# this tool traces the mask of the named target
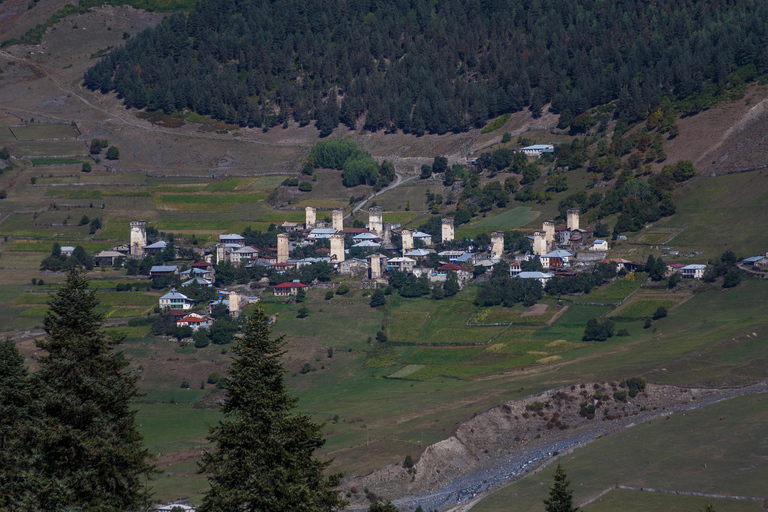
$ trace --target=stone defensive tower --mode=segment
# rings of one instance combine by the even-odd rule
[[[142,220],[135,220],[130,222],[130,253],[132,256],[140,258],[144,257],[144,250],[147,245],[146,226],[146,221]]]
[[[372,207],[368,209],[369,215],[368,229],[379,237],[382,237],[383,233],[383,209],[380,207]]]
[[[414,231],[409,229],[404,229],[401,231],[402,243],[402,247],[403,255],[410,251],[414,249],[414,239],[413,237]]]
[[[546,232],[542,231],[538,231],[534,233],[533,253],[538,256],[542,256],[547,253]]]
[[[442,242],[448,242],[454,240],[454,218],[442,218]]]
[[[305,209],[306,215],[305,225],[306,229],[314,229],[316,225],[316,208],[308,205]]]
[[[504,233],[499,231],[495,231],[497,232],[492,232],[491,237],[492,248],[491,251],[491,259],[498,260],[502,258],[504,247]]]
[[[236,292],[232,291],[229,295],[229,302],[228,309],[231,316],[236,317],[241,313],[242,305],[242,299],[243,297]]]
[[[382,275],[382,265],[381,261],[383,257],[381,254],[375,253],[370,255],[370,279],[379,279]]]
[[[543,230],[546,234],[546,241],[547,247],[551,247],[554,245],[555,233],[555,222],[550,220],[543,222]]]
[[[289,253],[289,239],[288,234],[282,233],[277,235],[277,263],[286,263],[288,259]]]
[[[338,232],[343,230],[343,210],[339,209],[334,209],[332,212],[332,228]]]
[[[573,231],[571,230],[576,230],[580,229],[579,224],[579,216],[580,212],[579,209],[573,208],[567,210],[567,229]]]
[[[330,234],[330,261],[339,263],[345,261],[344,242],[344,235],[340,234]]]

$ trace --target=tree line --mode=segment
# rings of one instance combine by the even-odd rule
[[[611,2],[588,0],[539,0],[530,2],[467,0],[331,1],[201,0],[188,13],[177,13],[125,42],[85,73],[84,85],[93,90],[116,91],[127,107],[172,112],[188,110],[236,125],[267,128],[287,123],[290,118],[303,125],[315,121],[322,137],[329,134],[339,123],[371,130],[402,130],[413,133],[460,131],[481,126],[489,119],[528,107],[537,116],[547,104],[579,133],[593,122],[582,115],[592,108],[615,101],[614,117],[629,124],[648,117],[665,98],[674,100],[689,114],[706,107],[727,89],[751,81],[768,72],[768,4],[754,0]]]

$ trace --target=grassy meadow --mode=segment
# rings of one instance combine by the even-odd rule
[[[576,505],[615,485],[622,485],[666,490],[760,497],[765,495],[764,483],[768,475],[768,468],[764,463],[765,423],[768,418],[768,401],[758,395],[729,400],[677,415],[646,422],[594,442],[560,459],[571,483]],[[762,502],[681,496],[626,490],[614,490],[581,509],[587,512],[621,511],[634,512],[651,512],[659,510],[682,511],[702,510],[710,501],[718,511],[758,511],[762,509]],[[522,479],[490,495],[472,508],[477,512],[495,512],[509,509],[509,504],[514,503],[514,510],[524,512],[543,511],[554,468],[550,466],[540,472]]]

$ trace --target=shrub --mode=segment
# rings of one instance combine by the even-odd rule
[[[310,364],[309,363],[305,363],[302,367],[300,371],[301,374],[306,374],[312,371],[312,368]]]
[[[605,320],[601,322],[598,319],[594,318],[588,321],[583,336],[583,341],[605,341],[614,335],[615,324],[609,320]]]
[[[309,316],[310,311],[307,307],[303,306],[297,311],[297,318],[303,319]]]
[[[210,384],[214,384],[218,383],[221,379],[221,375],[217,372],[214,372],[208,375],[207,382]]]
[[[306,192],[310,192],[314,189],[313,188],[312,184],[308,182],[303,182],[299,185],[298,189],[301,191]]]
[[[346,284],[342,284],[337,288],[335,293],[338,295],[343,295],[349,292],[350,290],[349,286]]]
[[[652,318],[654,319],[652,320],[657,320],[666,317],[668,313],[666,308],[662,306],[660,306],[654,313]]]
[[[110,160],[118,160],[120,156],[118,148],[114,146],[111,146],[108,150],[106,154],[106,158]]]
[[[376,289],[371,298],[370,305],[372,307],[378,307],[384,305],[386,302],[386,298],[383,290],[379,289]]]
[[[646,329],[650,328],[652,325],[652,320],[649,318],[647,318],[644,323],[643,328]]]
[[[91,172],[92,168],[91,169],[91,164],[86,162],[82,164],[81,171],[84,172],[88,173]]]
[[[299,182],[298,178],[286,178],[282,183],[283,186],[298,186]]]
[[[722,287],[725,288],[730,288],[738,286],[740,283],[742,278],[741,273],[738,269],[734,268],[728,271],[725,275]]]
[[[388,339],[387,335],[382,331],[377,331],[376,336],[376,340],[381,343],[383,343],[387,341]]]
[[[334,294],[334,292],[332,291],[328,291],[325,296],[325,300],[330,300],[333,298]]]
[[[544,403],[540,401],[536,401],[531,404],[527,404],[526,406],[526,410],[531,411],[541,411],[544,409],[545,405]]]
[[[185,378],[184,378],[181,383],[180,387],[184,389],[189,389],[190,385],[188,380]]]
[[[626,402],[628,393],[626,392],[628,391],[621,390],[617,391],[613,394],[613,398],[617,401]]]
[[[404,467],[407,468],[412,468],[414,464],[413,461],[412,457],[409,455],[408,454],[405,458],[404,463]]]

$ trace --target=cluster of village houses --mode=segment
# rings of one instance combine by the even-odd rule
[[[637,264],[627,260],[607,257],[608,241],[593,238],[593,230],[579,227],[579,209],[568,209],[565,226],[557,226],[554,221],[543,221],[542,229],[529,236],[533,252],[507,257],[504,253],[504,231],[492,232],[490,246],[474,248],[470,251],[458,250],[435,251],[429,247],[438,241],[430,234],[384,222],[382,207],[373,207],[368,210],[368,223],[366,228],[345,228],[343,210],[333,210],[330,223],[318,220],[316,207],[307,207],[304,225],[287,221],[281,225],[284,231],[277,235],[277,248],[266,253],[246,244],[244,237],[236,234],[221,235],[218,243],[187,270],[181,272],[177,265],[156,265],[151,268],[149,276],[180,275],[183,288],[195,284],[208,288],[214,284],[214,255],[217,263],[228,261],[237,266],[260,266],[280,272],[326,261],[340,274],[359,277],[363,288],[374,288],[388,285],[387,273],[396,270],[423,277],[434,283],[445,282],[450,274],[455,274],[459,286],[464,287],[473,277],[476,266],[490,268],[500,264],[508,265],[510,276],[521,279],[536,279],[544,285],[556,275],[569,276],[599,262],[614,264],[618,269],[634,270]],[[165,241],[147,244],[146,221],[131,221],[130,245],[116,247],[110,251],[103,251],[95,257],[97,263],[113,264],[121,257],[141,258],[164,251],[167,246]],[[206,327],[212,322],[208,316],[190,312],[195,302],[175,288],[159,299],[159,308],[173,312],[179,326]],[[210,304],[210,309],[222,303],[234,315],[238,315],[243,305],[259,299],[232,292],[219,291],[219,300]],[[314,244],[321,239],[328,239],[331,247],[317,249],[315,253],[328,254],[313,258],[291,259],[290,254],[296,247]],[[669,272],[680,272],[683,278],[701,279],[707,265],[670,264]],[[273,286],[274,296],[293,297],[308,286],[296,280]],[[454,241],[454,219],[442,218],[441,243]],[[374,251],[364,258],[348,257],[347,236],[351,236],[354,243],[351,247]],[[744,260],[743,264],[768,267],[768,253]],[[537,259],[543,271],[523,271],[523,261]],[[443,264],[436,269],[423,263],[425,259],[435,252]],[[393,233],[399,234],[402,242],[400,252],[391,240]],[[61,247],[65,254],[69,247]]]

